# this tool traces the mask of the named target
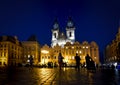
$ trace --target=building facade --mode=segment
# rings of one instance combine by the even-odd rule
[[[37,65],[40,61],[40,45],[38,41],[36,40],[35,36],[31,36],[27,41],[23,41],[21,42],[23,46],[23,54],[24,58],[23,59],[23,63],[29,63],[29,57],[32,56],[33,58],[34,65]]]
[[[70,18],[69,18],[67,23],[66,30],[66,36],[63,31],[62,33],[60,30],[60,28],[57,20],[55,20],[53,27],[52,32],[51,47],[47,45],[44,45],[41,49],[41,60],[42,64],[47,64],[49,62],[58,63],[58,54],[61,52],[64,57],[63,61],[68,64],[75,64],[75,60],[74,58],[77,52],[81,59],[81,64],[85,64],[85,57],[88,53],[95,62],[95,64],[99,64],[100,63],[99,58],[99,47],[96,42],[92,41],[93,42],[89,43],[86,41],[85,41],[81,43],[77,41],[75,41],[75,27],[72,19]]]
[[[23,53],[23,49],[22,45],[18,40],[16,36],[15,37],[11,36],[0,36],[0,66],[7,66],[5,65],[10,66],[16,66],[21,63],[23,58],[23,54],[21,53]]]
[[[76,41],[76,43],[75,41],[72,45],[70,42],[67,42],[64,46],[64,47],[57,45],[53,47],[49,47],[48,45],[44,45],[41,49],[41,63],[43,64],[47,64],[49,62],[58,63],[58,54],[61,52],[64,58],[63,60],[64,62],[65,63],[69,65],[75,65],[75,56],[77,52],[79,56],[80,56],[81,60],[81,62],[80,60],[81,64],[85,64],[86,60],[85,62],[85,57],[88,53],[89,54],[91,58],[95,61],[95,64],[100,64],[99,57],[99,48],[97,44],[93,41],[90,43],[89,43],[86,41],[85,41],[82,43],[80,43]]]
[[[57,45],[58,43],[58,45],[63,47],[66,43],[67,42],[69,42],[73,44],[75,41],[75,27],[73,22],[71,18],[72,17],[69,17],[66,28],[66,36],[64,32],[60,31],[59,22],[58,24],[57,18],[55,21],[53,25],[52,34],[51,47],[53,47]]]
[[[117,32],[116,36],[114,40],[113,39],[111,43],[106,46],[105,53],[105,63],[108,64],[116,64],[120,63],[120,26],[118,29],[118,34]]]

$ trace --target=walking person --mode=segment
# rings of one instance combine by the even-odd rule
[[[90,70],[90,64],[91,66],[90,60],[91,62],[91,57],[87,54],[85,58],[86,62],[87,71],[88,70]]]
[[[33,57],[31,55],[29,59],[30,66],[32,69],[33,63]]]
[[[63,62],[63,58],[64,58],[61,53],[59,53],[58,58],[59,69],[61,70]]]
[[[75,57],[76,65],[76,69],[80,70],[80,59],[81,61],[80,57],[80,55],[79,57],[77,52]]]

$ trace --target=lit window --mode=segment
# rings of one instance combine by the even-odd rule
[[[73,47],[72,47],[73,49],[75,48]]]
[[[72,56],[72,59],[74,59],[74,56]]]
[[[65,48],[68,49],[68,47]]]
[[[83,48],[85,48],[84,45]]]
[[[6,52],[4,52],[4,56],[6,56]]]
[[[88,47],[89,46],[85,47],[88,48]]]
[[[82,53],[80,50],[80,55]]]

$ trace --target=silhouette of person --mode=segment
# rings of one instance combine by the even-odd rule
[[[90,70],[95,71],[96,70],[95,63],[92,58],[90,61]]]
[[[30,63],[30,67],[34,66],[33,65],[33,57],[31,55],[29,59]]]
[[[58,62],[60,70],[61,70],[61,69],[63,62],[63,57],[61,53],[59,53],[58,58]]]
[[[86,66],[89,71],[90,69],[90,63],[91,59],[89,55],[87,54],[85,58],[86,60]]]
[[[77,52],[75,57],[76,65],[76,69],[78,69],[79,71],[80,67],[80,59],[81,61],[80,56],[78,56]]]

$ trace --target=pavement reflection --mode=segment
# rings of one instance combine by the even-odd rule
[[[62,70],[60,70],[57,68],[35,68],[31,69],[24,67],[20,67],[22,68],[11,69],[8,71],[1,72],[0,70],[0,85],[120,85],[120,71],[116,70],[112,70],[108,69],[97,70],[96,72],[92,72],[88,71],[84,68],[83,68],[78,71],[73,68],[62,68]]]

